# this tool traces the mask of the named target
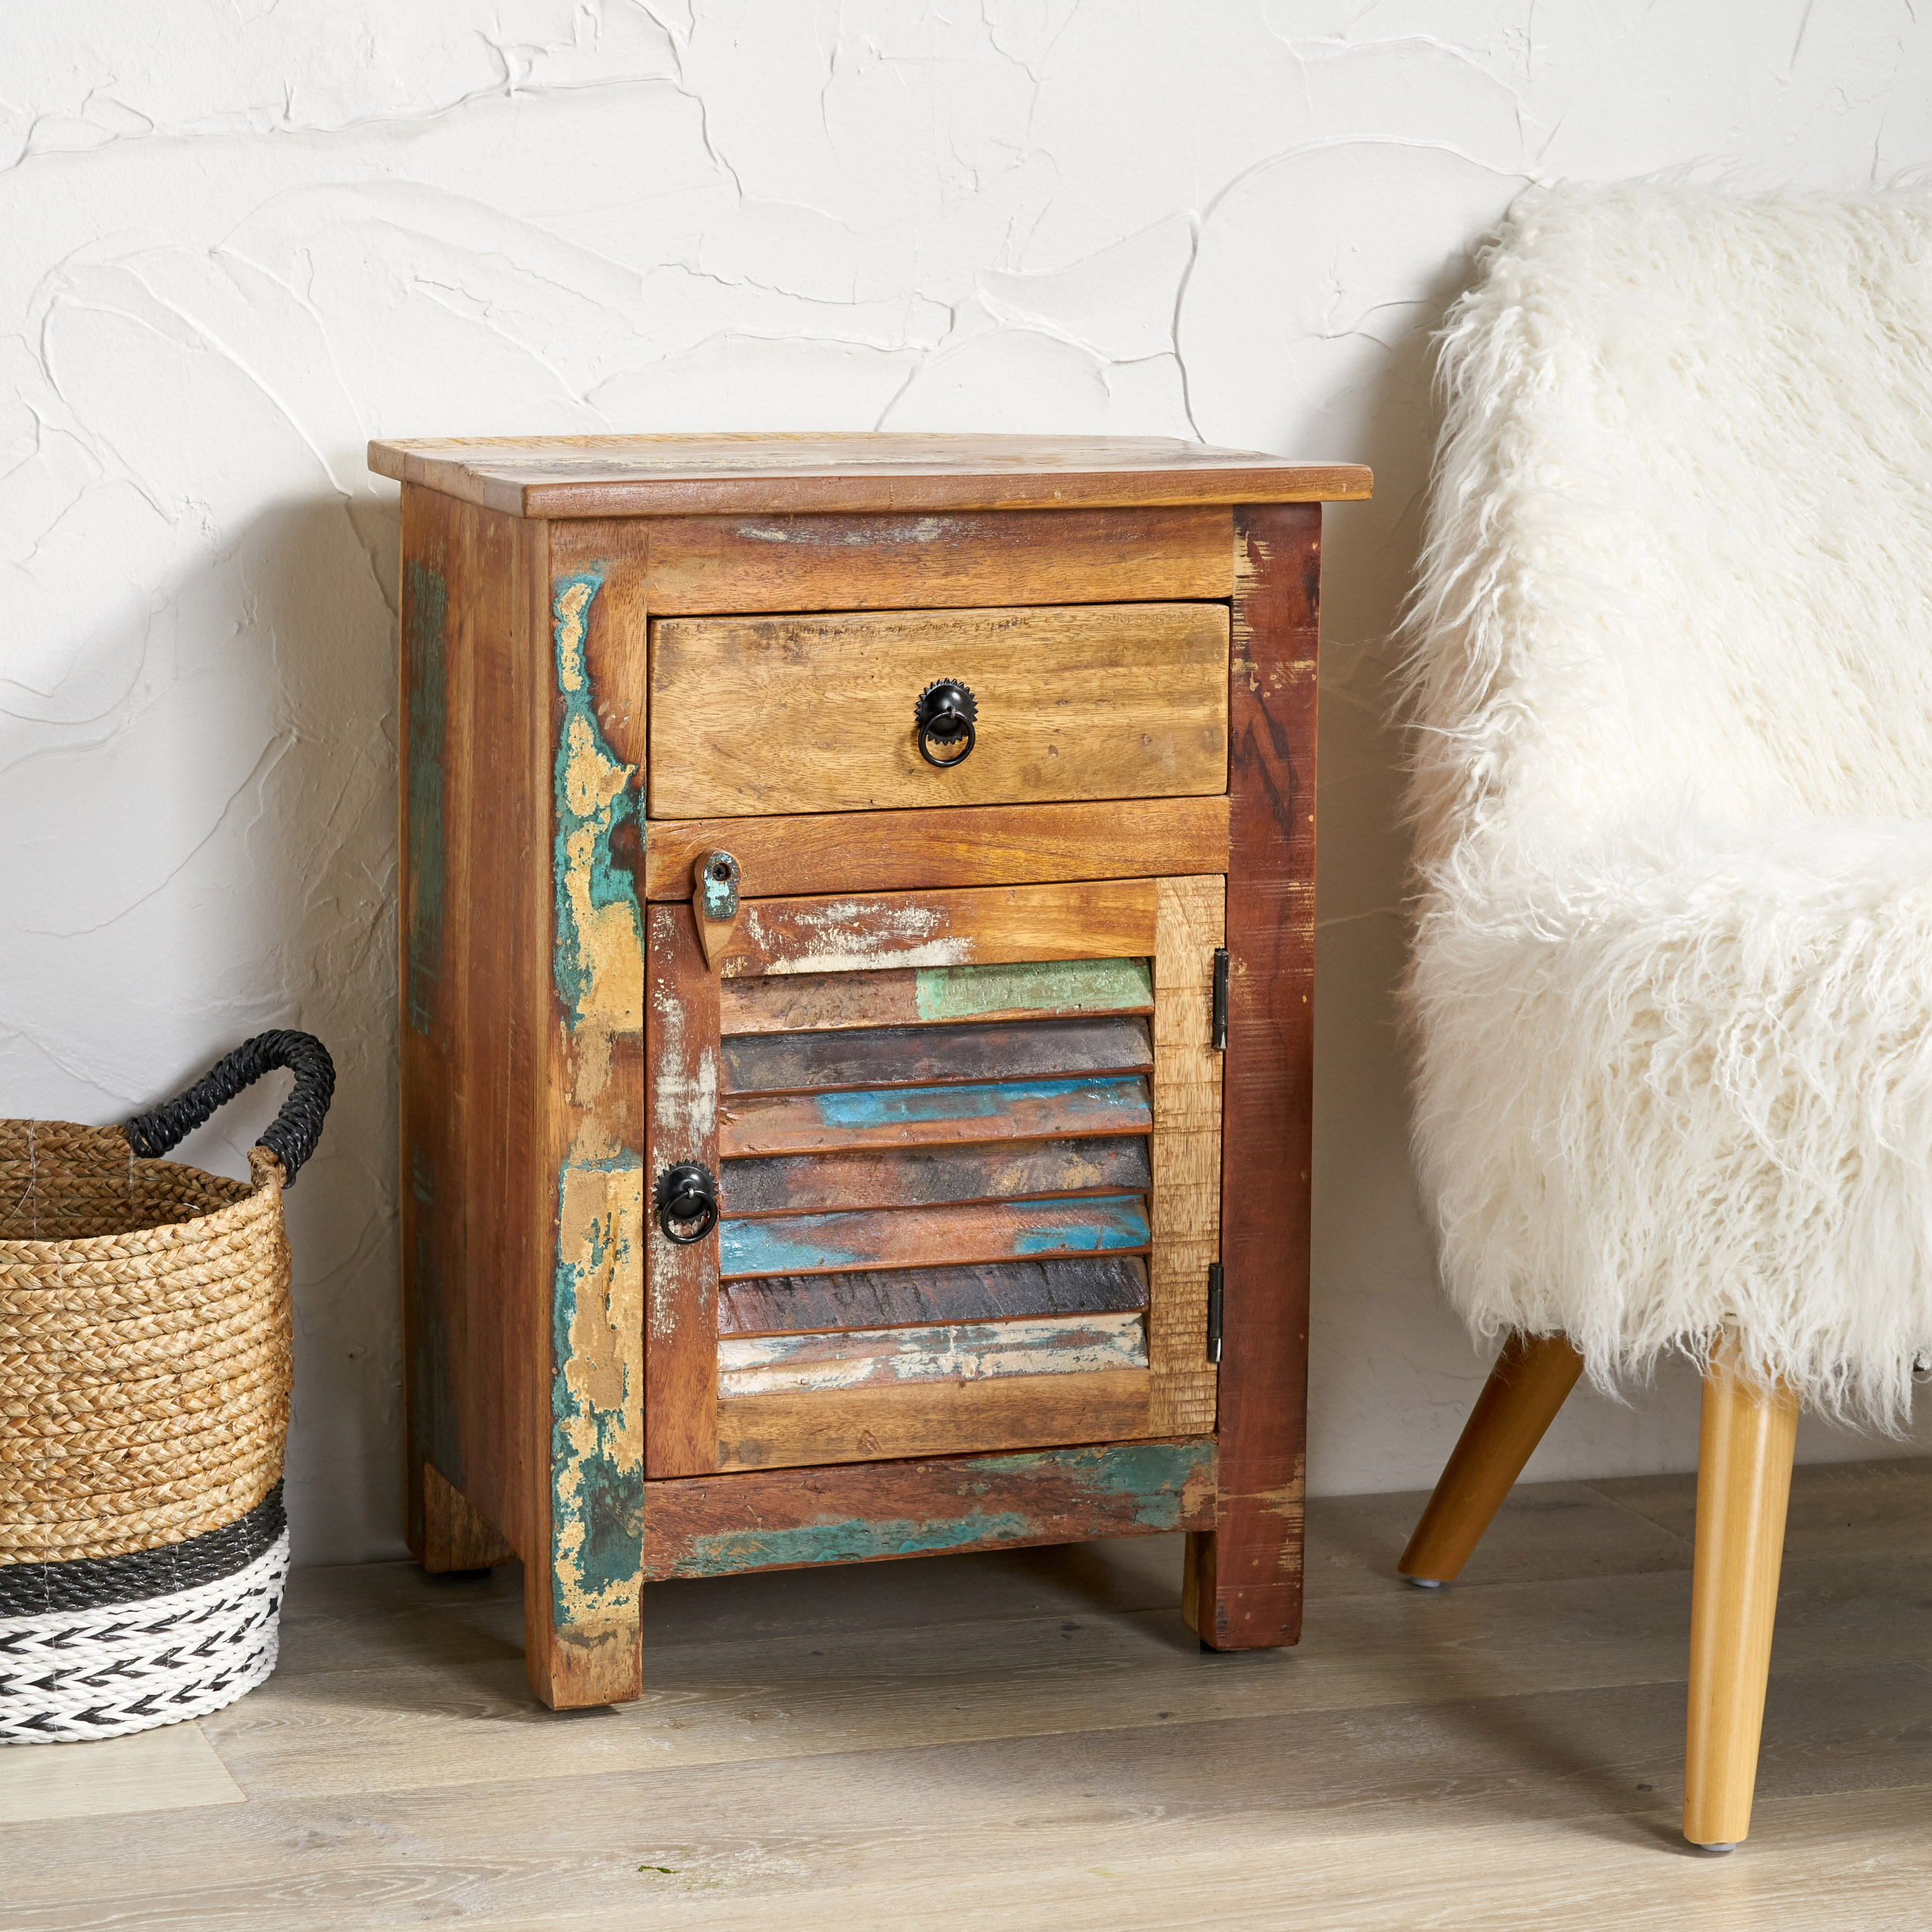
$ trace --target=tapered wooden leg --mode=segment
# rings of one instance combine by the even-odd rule
[[[1580,1376],[1583,1359],[1565,1336],[1531,1337],[1512,1335],[1499,1355],[1397,1568],[1400,1573],[1420,1581],[1446,1582],[1458,1576]]]
[[[1726,1340],[1713,1359],[1704,1382],[1696,1532],[1683,1832],[1687,1841],[1706,1847],[1734,1845],[1749,1833],[1794,1448],[1798,1403],[1788,1388],[1767,1391],[1745,1381],[1738,1372],[1734,1346]]]

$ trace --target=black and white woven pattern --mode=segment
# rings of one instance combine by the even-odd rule
[[[278,1655],[278,1613],[288,1566],[289,1546],[280,1487],[240,1522],[175,1546],[119,1558],[0,1568],[0,1743],[62,1742],[118,1735],[202,1716],[233,1702],[272,1672]]]

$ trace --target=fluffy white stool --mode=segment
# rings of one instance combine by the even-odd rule
[[[1419,1582],[1454,1577],[1580,1372],[1611,1386],[1682,1350],[1704,1365],[1685,1832],[1694,1843],[1733,1844],[1748,1832],[1798,1405],[1892,1430],[1910,1415],[1913,1357],[1932,1345],[1932,196],[1753,197],[1641,185],[1535,192],[1520,200],[1444,335],[1446,421],[1410,635],[1420,917],[1406,995],[1415,1052],[1417,1157],[1450,1298],[1478,1333],[1509,1338],[1401,1566]]]

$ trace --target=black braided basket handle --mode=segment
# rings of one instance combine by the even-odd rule
[[[294,1085],[274,1121],[258,1141],[282,1162],[285,1185],[292,1185],[299,1169],[315,1149],[334,1090],[335,1075],[332,1058],[319,1040],[304,1032],[281,1029],[259,1035],[225,1056],[210,1072],[183,1094],[128,1121],[124,1131],[136,1155],[146,1158],[162,1158],[226,1103],[270,1070],[282,1067],[294,1073]]]

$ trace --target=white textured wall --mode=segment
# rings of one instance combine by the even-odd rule
[[[393,1247],[393,490],[363,471],[369,436],[815,427],[1155,432],[1375,465],[1378,501],[1332,513],[1326,600],[1313,1481],[1327,1491],[1430,1481],[1481,1368],[1437,1304],[1405,1151],[1403,1090],[1386,999],[1402,947],[1394,747],[1382,726],[1386,631],[1408,568],[1432,427],[1424,338],[1468,271],[1467,247],[1530,179],[1621,176],[1699,158],[1742,162],[1761,179],[1852,185],[1932,158],[1932,33],[1907,0],[1716,0],[1677,8],[1565,0],[718,0],[697,5],[613,0],[12,0],[0,28],[0,1102],[8,1113],[112,1120],[169,1091],[251,1030],[294,1022],[326,1038],[344,1077],[323,1151],[290,1200],[298,1274],[298,1379],[291,1503],[311,1559],[396,1547],[399,1422]],[[1695,1386],[1681,1376],[1627,1410],[1580,1401],[1543,1452],[1544,1474],[1686,1468],[1695,1458]],[[188,1155],[236,1173],[267,1102],[203,1131]]]

